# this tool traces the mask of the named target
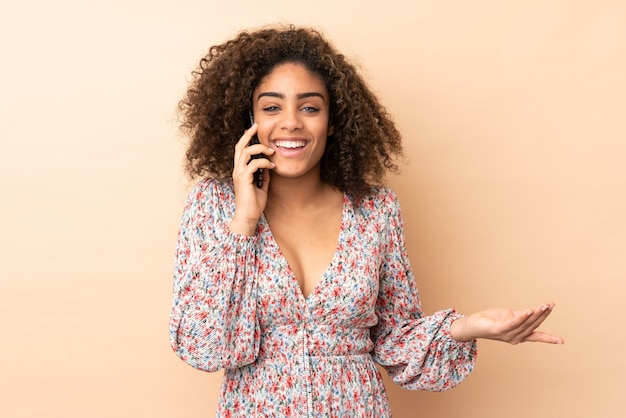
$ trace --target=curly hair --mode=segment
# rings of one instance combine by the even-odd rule
[[[390,116],[359,74],[354,66],[314,29],[290,26],[273,27],[241,32],[233,39],[210,48],[207,55],[201,59],[198,68],[192,72],[193,77],[185,96],[179,103],[180,128],[190,139],[187,149],[185,169],[190,176],[227,177],[232,174],[235,144],[249,125],[252,92],[275,67],[288,62],[301,64],[324,82],[330,97],[329,120],[335,131],[327,140],[327,145],[321,161],[321,180],[350,195],[358,197],[367,193],[371,184],[381,183],[387,170],[397,172],[398,167],[393,160],[402,155],[401,136]]]

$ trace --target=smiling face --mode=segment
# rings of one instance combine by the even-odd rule
[[[260,142],[272,148],[277,152],[270,158],[276,165],[271,175],[293,178],[304,176],[320,176],[320,161],[326,146],[327,137],[332,134],[332,129],[329,125],[329,95],[325,86],[319,77],[307,70],[301,63],[285,63],[277,66],[262,80],[253,93],[253,101],[254,119],[258,126],[258,135]]]

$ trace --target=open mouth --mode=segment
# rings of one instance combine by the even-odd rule
[[[277,140],[274,142],[274,146],[278,148],[293,150],[304,148],[306,146],[307,142],[303,140]]]

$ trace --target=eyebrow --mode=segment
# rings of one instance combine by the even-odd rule
[[[285,95],[281,93],[273,92],[262,92],[264,93],[260,93],[257,97],[257,101],[258,100],[263,97],[273,97],[281,99],[285,99]],[[308,92],[306,93],[301,93],[296,95],[297,100],[298,99],[302,99],[312,97],[320,97],[321,99],[325,99],[323,95],[321,93],[317,92]]]

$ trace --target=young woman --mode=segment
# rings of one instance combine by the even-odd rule
[[[190,194],[182,218],[177,246],[170,342],[177,355],[192,366],[205,371],[225,370],[217,416],[222,417],[320,417],[387,417],[392,416],[376,362],[384,367],[394,382],[406,388],[436,391],[447,390],[462,381],[473,368],[478,337],[514,343],[528,341],[562,343],[562,339],[536,330],[553,309],[553,302],[523,311],[495,309],[464,316],[451,309],[424,316],[405,247],[401,211],[395,194],[381,184],[385,171],[397,169],[393,159],[402,154],[400,136],[390,117],[351,64],[314,30],[289,26],[240,33],[236,38],[211,48],[199,67],[181,105],[182,126],[191,138],[187,153],[187,169],[191,175],[203,177]],[[262,170],[262,180],[257,184],[254,174]]]

